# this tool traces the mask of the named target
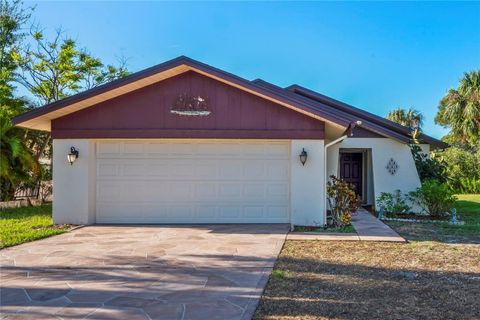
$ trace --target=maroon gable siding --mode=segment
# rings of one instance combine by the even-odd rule
[[[324,123],[272,102],[197,73],[190,71],[177,76],[65,116],[52,120],[52,138],[232,138],[255,139],[324,139]],[[169,112],[180,94],[189,94],[195,96],[207,97],[211,114],[207,116],[182,116]]]

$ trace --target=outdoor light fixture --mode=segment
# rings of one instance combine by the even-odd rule
[[[307,153],[303,147],[302,150],[302,151],[299,156],[300,160],[300,161],[302,164],[304,166],[307,160]]]
[[[78,158],[79,154],[78,150],[74,149],[76,148],[72,146],[70,149],[70,153],[67,155],[67,159],[70,164],[73,165],[74,161]]]

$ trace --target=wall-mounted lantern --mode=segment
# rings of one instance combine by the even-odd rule
[[[302,151],[299,156],[300,161],[302,164],[304,166],[307,160],[307,155],[308,157],[307,152],[303,147],[302,150]]]
[[[70,164],[73,165],[73,164],[77,158],[78,158],[79,154],[78,150],[74,149],[76,148],[72,146],[70,149],[70,153],[67,155],[67,159]]]

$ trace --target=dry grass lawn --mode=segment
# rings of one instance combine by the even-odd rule
[[[281,253],[255,315],[255,319],[369,319],[394,320],[405,319],[446,319],[480,320],[480,195],[460,195],[456,207],[465,225],[461,226],[440,225],[436,224],[388,223],[411,242],[406,243],[302,241],[287,241]]]
[[[435,242],[416,242],[405,244],[390,243],[299,241],[288,241],[285,245],[256,313],[255,319],[426,319],[480,319],[480,309],[478,302],[480,295],[480,244],[447,244]]]

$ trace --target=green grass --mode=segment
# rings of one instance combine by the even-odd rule
[[[458,199],[456,205],[457,212],[461,219],[464,220],[467,225],[480,225],[480,194],[461,194],[457,195]]]
[[[356,232],[352,224],[347,226],[331,228],[315,227],[295,226],[294,231],[295,232],[311,232],[332,233],[354,233]]]
[[[412,240],[428,240],[454,242],[480,242],[480,195],[476,194],[459,194],[455,207],[457,210],[457,214],[460,220],[465,222],[463,225],[440,224],[426,223],[415,223],[391,221],[386,222],[404,236]]]
[[[52,214],[52,205],[50,204],[40,206],[16,208],[0,210],[0,248],[4,248],[39,239],[66,232],[71,226],[65,225],[57,226],[53,225]]]

